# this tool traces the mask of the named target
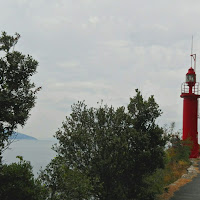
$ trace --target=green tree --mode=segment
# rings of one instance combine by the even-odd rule
[[[6,164],[0,166],[0,199],[5,200],[43,200],[46,198],[46,194],[47,194],[45,189],[41,184],[39,180],[35,179],[34,180],[34,176],[32,172],[32,167],[30,164],[30,162],[24,161],[22,157],[18,156],[20,160],[18,163]]]
[[[161,112],[158,105],[155,101],[153,96],[149,97],[148,100],[144,100],[140,92],[136,89],[136,96],[131,98],[127,110],[123,106],[116,109],[114,107],[100,104],[98,108],[89,107],[83,102],[79,102],[72,106],[72,112],[63,124],[62,128],[58,130],[55,136],[59,141],[59,145],[53,147],[58,154],[59,160],[63,160],[61,166],[56,158],[52,161],[43,174],[42,179],[51,189],[50,193],[59,193],[60,191],[54,186],[59,184],[63,191],[67,190],[63,199],[68,199],[67,193],[71,189],[68,187],[64,187],[64,182],[58,177],[68,175],[68,171],[62,172],[58,175],[56,170],[52,166],[58,165],[60,169],[63,164],[70,172],[78,172],[79,176],[83,176],[87,182],[87,188],[90,189],[88,197],[74,198],[70,199],[91,199],[91,195],[94,199],[109,200],[118,199],[131,200],[135,199],[140,200],[150,200],[155,198],[155,192],[147,192],[146,187],[151,187],[145,179],[155,172],[159,168],[164,167],[164,148],[166,141],[163,135],[163,130],[155,122],[156,118],[160,116]],[[79,183],[74,185],[77,193],[80,190]]]
[[[9,137],[12,133],[14,129],[16,129],[18,125],[24,126],[29,116],[30,109],[34,107],[36,98],[36,94],[40,88],[36,88],[34,83],[30,79],[32,75],[36,73],[36,69],[39,63],[29,55],[26,56],[19,52],[14,49],[20,37],[21,36],[17,33],[13,36],[9,36],[6,32],[2,32],[0,39],[0,53],[2,57],[0,59],[0,121],[0,157],[2,152],[9,144]]]
[[[88,199],[90,196],[92,199],[92,192],[93,188],[88,177],[76,169],[69,169],[69,168],[63,160],[58,157],[56,157],[46,168],[46,170],[42,171],[40,175],[40,179],[46,187],[46,189],[48,192],[48,198],[52,200],[60,200],[62,199],[67,200],[78,199],[76,200],[83,199]]]

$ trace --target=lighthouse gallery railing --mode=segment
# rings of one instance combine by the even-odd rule
[[[184,93],[189,93],[189,87],[187,83],[185,81],[183,84],[182,82],[181,91],[182,95]],[[197,81],[194,86],[192,88],[192,93],[196,95],[199,95],[200,93],[199,87],[199,83]]]

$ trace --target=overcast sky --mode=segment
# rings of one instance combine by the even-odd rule
[[[140,89],[146,99],[153,94],[163,112],[158,121],[159,125],[168,124],[174,121],[177,129],[182,129],[182,113],[181,84],[185,79],[185,75],[190,65],[191,39],[194,35],[194,45],[193,52],[197,54],[197,82],[200,77],[200,28],[199,24],[200,14],[200,1],[194,0],[168,0],[163,1],[158,0],[54,0],[0,0],[1,11],[0,18],[1,29],[11,35],[17,32],[22,36],[16,48],[23,53],[32,55],[39,63],[38,72],[33,79],[37,86],[42,86],[42,90],[39,92],[37,102],[26,125],[22,130],[19,126],[18,131],[38,138],[48,138],[52,137],[65,120],[65,116],[70,114],[71,105],[79,100],[85,100],[87,105],[95,107],[97,102],[103,99],[105,104],[116,106],[127,106],[130,97],[134,96],[136,87]]]

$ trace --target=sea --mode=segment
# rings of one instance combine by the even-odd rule
[[[56,142],[55,140],[15,140],[3,154],[3,162],[7,164],[10,164],[14,162],[18,162],[20,160],[15,156],[22,156],[24,160],[29,161],[30,161],[32,166],[33,166],[33,173],[35,177],[38,177],[40,170],[44,170],[51,160],[56,156],[56,152],[51,149],[52,147]]]

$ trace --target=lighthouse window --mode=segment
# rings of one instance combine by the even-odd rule
[[[194,76],[192,75],[186,75],[186,82],[194,82]]]

